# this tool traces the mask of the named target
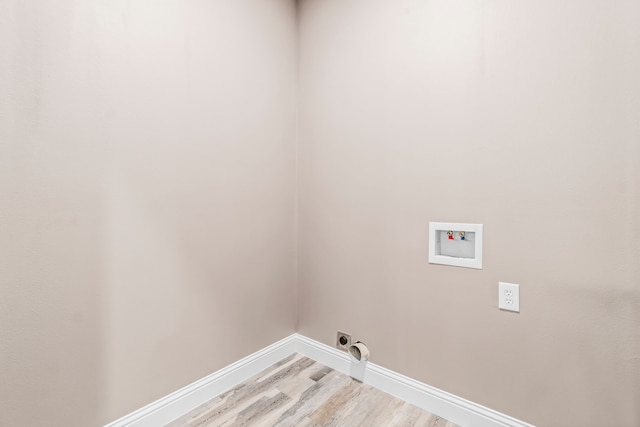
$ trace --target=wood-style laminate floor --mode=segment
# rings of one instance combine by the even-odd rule
[[[452,423],[417,407],[355,380],[343,374],[299,354],[294,354],[171,423],[166,427],[226,427],[230,426],[299,427],[333,426],[344,427],[410,426],[421,427],[457,427]]]

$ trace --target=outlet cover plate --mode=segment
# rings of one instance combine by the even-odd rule
[[[503,282],[499,282],[499,309],[503,310],[516,312],[520,312],[519,297],[519,284],[515,284]]]
[[[336,348],[343,351],[348,351],[348,350],[351,345],[351,334],[342,331],[338,331],[337,333],[336,340]],[[345,343],[343,345],[341,342],[341,338],[344,338]]]

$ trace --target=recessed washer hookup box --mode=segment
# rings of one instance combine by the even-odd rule
[[[483,224],[454,223],[438,222],[429,222],[429,263],[479,269],[482,269],[482,250],[483,228]]]

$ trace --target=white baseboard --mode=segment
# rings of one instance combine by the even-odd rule
[[[366,366],[355,365],[346,353],[296,333],[296,346],[297,352],[336,370],[352,376],[378,389],[417,406],[463,427],[533,427],[535,426],[430,386],[370,362],[366,362]]]
[[[294,334],[269,346],[204,378],[105,426],[110,427],[160,427],[183,415],[293,353],[297,352],[345,374],[350,375],[376,388],[438,415],[463,427],[534,427],[532,425],[448,393],[369,362],[355,365],[346,353],[298,334]]]
[[[294,334],[267,347],[187,386],[106,425],[105,427],[161,427],[187,413],[233,387],[288,356],[296,352],[296,344],[298,337]]]

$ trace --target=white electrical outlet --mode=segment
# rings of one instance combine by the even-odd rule
[[[502,282],[499,282],[499,309],[516,312],[520,312],[519,301],[519,284],[515,284]]]

